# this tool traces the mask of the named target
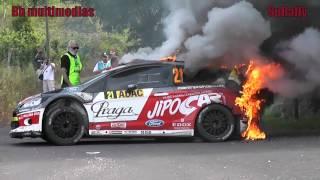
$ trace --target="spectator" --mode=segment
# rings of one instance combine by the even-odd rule
[[[111,48],[110,50],[110,54],[111,66],[113,68],[117,66],[118,66],[119,61],[119,57],[118,56],[115,48]]]
[[[109,54],[110,52],[111,59],[113,57],[117,57],[117,53],[115,48],[111,48]]]
[[[67,47],[68,51],[61,57],[61,61],[62,79],[61,86],[62,88],[66,87],[75,86],[80,84],[80,73],[82,69],[82,64],[80,60],[80,58],[78,54],[79,47],[78,43],[74,40],[70,40]]]
[[[37,52],[34,59],[33,64],[34,68],[36,71],[37,76],[39,76],[41,72],[40,68],[43,63],[43,62],[45,58],[45,54],[42,48],[38,47],[40,48],[37,48]]]
[[[102,60],[98,61],[95,66],[93,70],[93,72],[97,74],[105,71],[109,69],[111,69],[111,60],[109,54],[106,52],[105,51],[102,55]]]
[[[44,94],[46,92],[55,90],[55,80],[54,76],[55,70],[55,64],[50,62],[50,59],[46,59],[43,62],[42,66],[41,64],[41,71],[43,75],[43,90]]]

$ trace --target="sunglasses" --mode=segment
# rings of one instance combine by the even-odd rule
[[[72,49],[77,50],[75,49],[79,49],[79,47],[72,47]]]

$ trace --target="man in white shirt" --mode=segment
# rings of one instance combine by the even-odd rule
[[[54,76],[55,70],[55,64],[50,62],[50,60],[46,59],[45,59],[43,64],[41,66],[41,71],[43,74],[43,92],[46,92],[55,90],[55,80]]]
[[[98,61],[95,66],[93,70],[94,73],[98,74],[106,71],[107,70],[111,69],[112,68],[111,66],[111,62],[109,54],[106,52],[102,54],[102,60]]]

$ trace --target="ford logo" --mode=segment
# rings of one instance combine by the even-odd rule
[[[164,125],[164,121],[162,120],[156,119],[152,119],[154,120],[149,120],[145,122],[145,125],[149,127],[160,127]]]

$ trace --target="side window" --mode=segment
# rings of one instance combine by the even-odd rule
[[[170,73],[170,69],[171,68],[163,66],[165,67],[153,67],[149,68],[145,71],[138,74],[138,81],[137,83],[139,87],[144,87],[142,88],[151,87],[162,87],[169,86],[171,81],[170,80],[171,75]]]
[[[106,78],[104,77],[100,79],[89,86],[85,91],[85,92],[90,93],[94,93],[101,92],[105,90],[105,86]]]
[[[125,71],[118,73],[117,73],[108,77],[107,84],[107,89],[110,90],[114,90],[125,89],[127,88],[129,84],[137,84],[138,80],[137,74],[145,70],[141,69],[132,69],[130,70]]]
[[[171,74],[170,73],[170,68],[166,67],[156,66],[152,66],[154,67],[143,67],[132,69],[122,72],[110,76],[107,82],[107,89],[112,90],[122,89],[126,89],[127,88],[129,84],[136,84],[139,88],[143,88],[154,87],[152,88],[161,87],[169,86]]]

